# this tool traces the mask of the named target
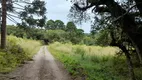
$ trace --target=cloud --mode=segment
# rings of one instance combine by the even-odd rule
[[[68,15],[71,4],[69,1],[63,0],[50,0],[46,1],[47,5],[46,3],[47,11],[47,17],[55,19],[58,18],[62,19],[60,20],[67,18],[67,14]],[[54,16],[55,16],[55,17],[54,18]]]

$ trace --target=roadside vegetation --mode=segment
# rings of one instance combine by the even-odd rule
[[[0,61],[0,72],[6,72],[10,71],[20,64],[26,60],[30,59],[39,48],[40,42],[32,40],[40,40],[44,44],[50,44],[49,49],[53,55],[57,57],[60,61],[64,63],[64,64],[70,73],[75,78],[79,78],[76,76],[80,76],[80,78],[90,80],[142,80],[142,72],[140,72],[142,69],[142,15],[141,17],[142,11],[142,0],[70,0],[73,5],[71,7],[68,16],[71,20],[65,24],[60,20],[51,20],[45,21],[47,20],[46,15],[46,10],[45,6],[46,2],[42,0],[34,0],[28,3],[24,1],[21,2],[8,0],[2,0],[0,3],[2,4],[1,8],[2,10],[1,30]],[[91,28],[90,33],[84,33],[83,29],[78,29],[79,26],[76,26],[75,23],[81,24],[87,21],[91,21]],[[18,25],[7,25],[6,22],[7,18]],[[22,21],[18,22],[13,19],[18,18]],[[92,13],[87,13],[89,9]],[[8,35],[15,35],[13,36],[7,36]],[[111,45],[113,47],[107,47]],[[53,43],[58,42],[60,43]]]
[[[120,49],[116,47],[109,47],[94,46],[78,45],[74,45],[70,43],[63,44],[58,42],[54,42],[56,43],[51,44],[48,46],[49,50],[57,59],[61,61],[69,72],[73,77],[74,79],[85,80],[129,80],[128,67],[127,69],[126,59],[124,55],[119,56]],[[134,70],[136,74],[136,77],[140,80],[142,79],[141,71],[142,69],[140,68],[135,68]]]
[[[79,80],[83,79],[88,80],[129,80],[129,79],[134,77],[139,80],[141,80],[142,78],[141,77],[142,75],[140,71],[141,69],[140,60],[139,62],[138,57],[135,52],[135,48],[131,45],[126,42],[125,43],[120,39],[127,40],[126,37],[122,37],[121,34],[121,28],[120,31],[116,31],[117,34],[110,32],[114,30],[109,30],[108,27],[110,26],[106,26],[106,28],[100,28],[96,31],[97,30],[92,30],[91,33],[84,33],[83,29],[78,29],[76,25],[72,22],[69,22],[65,25],[62,21],[58,20],[54,21],[52,20],[48,20],[45,25],[45,29],[37,28],[28,28],[30,27],[23,28],[19,26],[8,25],[7,27],[7,31],[8,35],[13,35],[17,37],[20,37],[24,39],[40,40],[43,44],[49,44],[49,48],[50,52],[62,62],[63,62],[66,68],[73,77],[74,78],[79,78]],[[27,50],[26,55],[30,49],[31,48],[26,48]],[[22,46],[26,46],[23,42]],[[30,57],[34,56],[31,53]],[[55,43],[55,42],[59,42],[60,43]],[[129,54],[131,55],[126,55]]]
[[[5,49],[0,50],[0,73],[5,73],[11,71],[22,63],[23,63],[27,60],[28,60],[32,59],[33,55],[35,55],[41,46],[41,43],[38,41],[25,39],[14,37],[16,36],[8,36],[7,39],[7,45]]]

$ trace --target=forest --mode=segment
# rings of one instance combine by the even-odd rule
[[[142,80],[142,71],[141,73],[142,67],[142,0],[68,0],[72,5],[67,16],[70,20],[66,23],[61,20],[48,19],[46,12],[48,12],[48,8],[46,8],[46,1],[42,0],[34,0],[30,2],[23,1],[5,0],[1,0],[1,12],[0,10],[1,17],[1,32],[0,30],[1,35],[0,64],[0,77],[3,77],[3,75],[8,74],[12,72],[20,66],[26,64],[26,61],[34,61],[33,57],[34,57],[39,50],[40,53],[40,47],[45,56],[48,51],[42,46],[47,46],[47,48],[51,54],[55,57],[55,63],[57,59],[57,61],[61,62],[71,77],[72,80]],[[83,29],[79,28],[80,26],[76,24],[82,24],[87,21],[90,21],[91,28],[90,33],[86,33]],[[7,24],[7,20],[12,21],[16,25],[11,25]],[[19,18],[22,22],[18,22],[14,19]],[[8,80],[4,78],[0,78],[0,80]],[[70,79],[62,79],[65,80],[70,80]],[[88,13],[89,10],[92,13]],[[22,80],[27,80],[25,79],[19,79]],[[38,80],[43,80],[42,78]]]

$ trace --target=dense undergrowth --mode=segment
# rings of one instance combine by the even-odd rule
[[[129,80],[129,77],[127,65],[125,61],[125,56],[119,56],[115,54],[119,52],[119,50],[118,48],[110,47],[90,46],[81,45],[63,44],[57,42],[53,44],[50,44],[48,47],[50,52],[58,59],[63,63],[69,72],[73,77],[74,78],[79,78],[79,80]],[[141,74],[140,70],[141,72],[142,69],[135,69],[136,75],[138,80],[142,80]]]
[[[6,49],[2,50],[0,50],[0,73],[3,73],[8,72],[12,70],[20,64],[24,62],[26,60],[27,60],[31,59],[34,54],[38,51],[41,45],[42,44],[38,41],[30,40],[26,39],[18,38],[14,36],[8,36],[7,39],[7,45]]]

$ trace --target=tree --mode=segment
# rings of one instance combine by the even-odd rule
[[[77,30],[75,29],[77,29],[75,24],[72,22],[68,22],[66,26],[66,31],[67,31],[71,33],[75,31]]]
[[[66,42],[67,40],[66,36],[67,38],[67,33],[65,31],[61,30],[47,30],[44,34],[44,39],[48,40],[50,43],[58,41],[59,42]]]
[[[63,22],[60,20],[56,20],[55,23],[56,28],[58,29],[65,30],[65,26]]]
[[[48,20],[46,23],[45,28],[49,30],[57,30],[55,29],[65,30],[65,26],[63,22],[60,20],[54,20],[56,21],[52,20]]]
[[[78,37],[83,37],[84,35],[84,30],[82,29],[77,29],[76,34],[77,32]]]
[[[76,40],[78,38],[75,37],[77,28],[76,29],[76,25],[72,22],[68,22],[66,26],[65,32],[66,31],[68,35],[67,39],[71,41],[72,43],[76,44],[77,43]]]
[[[56,23],[52,20],[48,20],[46,23],[45,29],[50,30],[51,29],[52,30],[56,29],[55,24]]]
[[[2,0],[2,4],[1,2],[2,6],[2,18],[1,31],[1,49],[4,49],[6,46],[6,16],[7,12],[6,14],[7,9],[6,0]]]
[[[76,44],[80,43],[83,39],[84,35],[84,31],[81,29],[77,29],[75,24],[72,22],[68,22],[66,26],[66,29],[65,30],[68,34],[67,39],[71,41],[72,43]]]
[[[85,34],[83,38],[83,43],[86,45],[90,45],[88,46],[95,45],[95,39],[90,36],[89,34]]]
[[[74,4],[72,9],[75,9],[70,11],[75,11],[81,12],[81,11],[85,12],[90,8],[91,8],[93,13],[97,15],[96,13],[98,13],[98,16],[101,17],[106,17],[105,19],[108,21],[104,21],[111,25],[115,24],[114,28],[112,30],[120,28],[122,29],[122,33],[126,34],[125,35],[125,36],[122,34],[118,34],[123,37],[127,37],[127,39],[123,40],[123,38],[121,38],[120,42],[115,45],[122,49],[125,53],[128,60],[128,65],[130,61],[130,54],[128,52],[129,50],[127,48],[128,45],[124,45],[126,42],[132,45],[133,48],[135,48],[136,52],[135,56],[136,54],[141,64],[142,62],[142,31],[142,27],[141,23],[142,23],[141,19],[142,9],[142,1],[140,0],[127,0],[124,2],[117,2],[114,0],[85,0],[79,1],[81,0],[78,0],[74,1]],[[131,69],[133,68],[129,68],[131,77],[132,80],[136,80],[132,70]],[[82,18],[84,17],[80,16],[78,16]],[[77,15],[76,17],[78,17]],[[117,34],[116,32],[115,34]]]
[[[14,35],[14,36],[23,38],[27,38],[27,34],[25,33],[24,29],[20,28],[17,26],[11,25],[7,25],[7,35]]]
[[[23,26],[23,24],[25,24],[24,27],[29,27],[33,28],[38,27],[44,27],[46,19],[45,12],[46,14],[45,2],[43,1],[37,0],[35,0],[31,3],[27,3],[26,1],[27,5],[24,6],[24,10],[19,12],[21,13],[19,14],[20,18],[22,21],[23,22],[20,24],[18,24]],[[38,19],[34,17],[37,16],[38,18]]]
[[[45,4],[45,2],[43,1],[38,0],[34,0],[32,3],[26,2],[23,1],[24,4],[25,2],[25,6],[20,5],[17,1],[7,0],[2,0],[1,5],[2,3],[2,20],[1,35],[1,47],[3,50],[6,46],[6,33],[7,35],[6,30],[6,18],[15,23],[22,26],[23,27],[36,27],[34,26],[39,27],[43,27],[46,19],[45,15],[44,15],[46,11]],[[22,23],[21,24],[19,23],[15,20],[14,19],[14,18],[18,18],[21,19]],[[43,17],[40,19],[35,19],[34,16],[35,15],[39,16],[37,17]],[[13,6],[13,4],[15,4],[19,6],[20,6],[20,8],[18,7]],[[15,14],[17,15],[12,15]]]
[[[104,30],[102,30],[98,32],[95,36],[95,43],[96,45],[105,46],[109,46],[111,42],[111,39],[109,31],[110,33],[110,31],[106,29]]]

